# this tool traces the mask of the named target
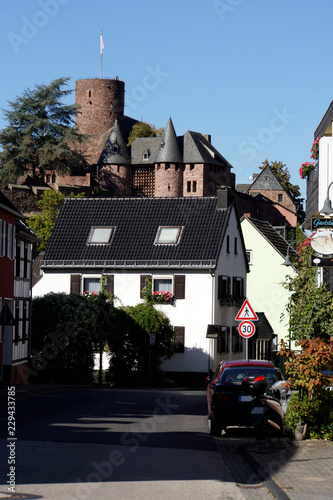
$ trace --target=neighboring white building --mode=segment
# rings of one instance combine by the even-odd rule
[[[266,317],[272,328],[274,333],[276,346],[282,340],[288,340],[289,328],[289,316],[286,310],[286,307],[290,293],[282,285],[288,275],[295,276],[296,270],[292,267],[287,267],[283,265],[289,248],[289,256],[296,252],[269,222],[261,221],[244,216],[241,220],[241,226],[243,234],[250,267],[250,271],[247,278],[247,296],[253,308],[257,312],[264,312]],[[281,321],[281,314],[285,315]]]
[[[245,295],[248,266],[243,238],[236,210],[227,190],[220,190],[217,197],[151,198],[71,198],[65,199],[41,265],[43,276],[33,288],[33,295],[38,296],[51,292],[80,293],[99,290],[102,273],[107,276],[108,289],[116,296],[115,305],[134,305],[143,300],[141,292],[149,275],[152,279],[153,289],[171,292],[174,298],[173,302],[156,306],[168,316],[177,333],[178,351],[164,366],[165,370],[175,372],[205,372],[214,367],[222,356],[230,359],[244,356],[244,346],[238,333],[235,317]],[[215,325],[217,334],[211,338],[209,325]]]

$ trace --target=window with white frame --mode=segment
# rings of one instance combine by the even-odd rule
[[[99,293],[102,287],[100,278],[86,277],[88,278],[84,278],[84,292],[93,293]]]
[[[87,242],[87,244],[108,244],[110,243],[115,230],[115,227],[92,227],[89,234]]]
[[[156,234],[155,244],[175,245],[179,242],[181,233],[182,231],[182,227],[180,226],[160,226],[158,229],[157,236]]]
[[[153,292],[161,291],[173,293],[173,281],[172,277],[153,277]]]
[[[15,248],[14,250],[15,234],[15,227],[12,225],[8,223],[7,226],[7,257],[12,260],[14,258]]]

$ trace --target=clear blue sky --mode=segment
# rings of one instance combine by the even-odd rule
[[[103,78],[118,77],[125,82],[127,115],[164,128],[171,115],[178,136],[189,130],[212,134],[212,143],[234,167],[237,183],[247,183],[250,175],[255,172],[265,159],[282,161],[289,169],[292,183],[298,184],[305,196],[305,181],[299,178],[298,169],[302,163],[309,160],[314,131],[333,98],[332,36],[333,0],[120,0],[16,0],[2,2],[0,23],[1,41],[0,48],[1,76],[0,108],[4,109],[26,89],[41,83],[47,84],[59,77],[71,77],[70,88],[74,89],[76,79],[100,77],[99,35],[102,29],[104,42],[103,63]],[[1,113],[0,129],[7,125]],[[74,103],[74,92],[70,100]]]

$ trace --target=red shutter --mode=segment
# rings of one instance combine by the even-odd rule
[[[79,274],[71,274],[70,289],[70,293],[79,294],[80,294],[80,287],[81,275]]]
[[[185,299],[185,275],[175,275],[174,278],[174,295],[175,299]]]

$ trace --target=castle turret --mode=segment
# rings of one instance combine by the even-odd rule
[[[123,196],[131,196],[132,177],[131,160],[129,151],[127,147],[122,133],[117,120],[116,120],[112,128],[103,150],[98,161],[98,174],[99,186],[109,191],[114,196],[122,197]]]
[[[170,118],[166,127],[165,131],[161,140],[159,149],[157,152],[155,160],[155,197],[164,196],[177,197],[183,195],[183,181],[182,156],[178,141],[171,118]]]

